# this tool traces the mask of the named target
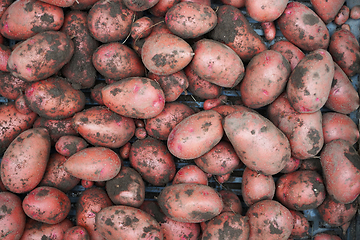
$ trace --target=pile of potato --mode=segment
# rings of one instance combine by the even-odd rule
[[[359,129],[350,116],[360,107],[359,95],[349,78],[360,74],[360,45],[347,20],[360,22],[360,5],[349,8],[343,0],[290,1],[286,0],[222,0],[216,3],[208,0],[1,0],[0,8],[0,95],[9,101],[0,105],[0,239],[108,239],[201,239],[205,240],[222,239],[342,239],[330,233],[310,234],[311,224],[302,211],[316,209],[324,222],[332,228],[341,227],[345,233],[350,222],[357,215],[360,190],[360,156],[355,148],[359,138]],[[225,188],[219,191],[209,186],[209,178],[214,177],[221,187],[237,169],[242,169],[241,196]],[[68,219],[73,208],[68,194],[79,184],[85,188],[75,206],[75,221]],[[155,198],[144,200],[148,186],[160,187],[161,191]],[[203,102],[200,108],[189,107],[182,99],[191,97]],[[230,101],[223,91],[230,89],[239,94]],[[327,26],[331,23],[337,26],[331,34]],[[178,161],[190,163],[179,169]]]

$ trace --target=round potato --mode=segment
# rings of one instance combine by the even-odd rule
[[[206,185],[208,185],[208,180],[207,176],[205,172],[195,165],[186,165],[177,171],[176,174],[173,179],[172,184],[187,183],[196,183]]]
[[[83,149],[85,149],[88,145],[88,144],[83,138],[75,136],[67,135],[60,137],[58,141],[56,142],[55,147],[56,151],[60,154],[64,156],[68,157]]]
[[[21,240],[27,240],[42,239],[40,238],[46,239],[50,239],[54,236],[55,236],[59,239],[64,239],[65,232],[70,228],[74,226],[70,219],[66,219],[61,222],[57,224],[50,224],[39,222],[35,220],[31,219],[28,219],[26,223],[24,232],[22,237]]]
[[[302,212],[293,210],[290,210],[291,213],[294,219],[294,227],[291,233],[290,237],[297,238],[305,238],[309,237],[309,236],[310,223],[309,222]]]
[[[290,64],[291,68],[291,72],[293,70],[300,61],[301,59],[305,57],[305,55],[300,49],[290,42],[288,41],[283,40],[275,43],[271,46],[271,50],[274,50],[279,52],[287,59]]]
[[[287,0],[279,0],[281,1],[275,0],[246,0],[245,2],[245,6],[248,13],[249,13],[250,17],[257,21],[262,22],[271,22],[279,18],[285,9],[289,1]]]

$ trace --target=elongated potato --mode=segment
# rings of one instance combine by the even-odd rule
[[[327,24],[334,20],[336,16],[345,2],[345,0],[334,0],[330,1],[326,0],[310,0],[311,3],[314,10],[319,17],[323,20],[325,24]]]
[[[300,61],[301,59],[305,57],[305,55],[300,49],[290,42],[288,41],[283,40],[275,43],[271,46],[271,50],[274,50],[280,52],[289,62],[291,66],[291,70],[293,70]]]
[[[60,137],[56,143],[55,146],[56,151],[63,156],[64,156],[68,157],[81,150],[87,147],[89,145],[88,144],[83,138],[76,136],[69,135],[65,135],[65,136]]]

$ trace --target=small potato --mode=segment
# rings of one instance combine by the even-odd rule
[[[272,21],[268,21],[266,22],[262,22],[261,25],[262,28],[264,33],[265,38],[267,41],[271,41],[275,39],[276,33],[276,27],[274,22]]]
[[[58,141],[56,142],[55,147],[56,151],[60,154],[64,156],[68,157],[83,149],[85,149],[88,145],[88,144],[83,138],[75,136],[67,135],[60,137]]]
[[[257,21],[262,22],[268,22],[273,21],[280,17],[280,16],[284,11],[289,1],[287,0],[273,1],[275,0],[246,0],[245,2],[245,6],[251,18],[252,18]]]
[[[42,239],[40,238],[46,239],[50,239],[54,236],[55,236],[59,239],[64,239],[65,232],[70,228],[74,226],[70,219],[66,219],[61,222],[57,224],[48,224],[40,222],[37,221],[32,219],[28,219],[26,223],[24,232],[22,238],[21,236],[21,240],[29,240]]]
[[[281,171],[281,173],[288,173],[296,171],[300,166],[301,162],[302,162],[301,160],[297,158],[291,157],[289,162],[286,165]]]
[[[224,206],[222,212],[231,212],[239,214],[242,214],[243,210],[242,211],[242,206],[241,202],[239,198],[235,193],[230,190],[222,190],[218,192],[221,196],[223,201]]]
[[[88,10],[99,0],[79,0],[75,1],[73,5],[72,4],[71,9],[76,10]]]
[[[11,49],[9,47],[2,44],[0,44],[0,71],[4,72],[8,72],[7,67],[8,58],[10,57],[11,53]]]
[[[331,233],[321,232],[323,233],[318,233],[314,236],[314,240],[341,240],[341,236],[340,238],[339,236],[332,233]]]
[[[120,157],[123,159],[128,159],[130,154],[131,144],[130,142],[127,142],[124,146],[120,147],[119,152]]]
[[[121,161],[118,155],[112,150],[108,148],[104,147],[90,147],[82,150],[76,153],[69,157],[67,161],[63,165],[65,170],[73,176],[84,180],[97,181],[106,181],[111,179],[116,176],[119,172],[121,168]]]
[[[27,86],[28,82],[19,78],[18,78],[7,72],[1,72],[0,75],[0,87],[1,85],[0,91],[0,95],[8,99],[15,100],[24,90]]]
[[[172,184],[187,183],[195,183],[199,184],[208,185],[208,180],[206,175],[205,172],[195,165],[186,165],[177,171],[176,174],[173,179]]]
[[[222,3],[226,5],[230,5],[236,7],[236,8],[240,8],[245,7],[245,4],[246,0],[221,0]]]
[[[305,54],[297,47],[292,43],[288,41],[283,40],[275,43],[271,46],[271,50],[274,50],[280,52],[288,61],[289,62],[291,67],[291,71],[295,68],[300,61],[301,59],[305,57]]]
[[[193,183],[184,183],[180,184],[177,184],[164,187],[158,197],[158,202],[161,209],[167,216],[176,221],[191,223],[198,223],[209,220],[214,217],[220,214],[223,208],[223,203],[221,198],[213,188],[205,185]]]
[[[64,239],[71,240],[90,240],[90,236],[86,229],[87,228],[85,228],[81,226],[76,226],[69,228],[65,233],[64,235]]]
[[[310,222],[309,224],[309,222],[302,212],[293,210],[290,210],[291,213],[294,219],[294,227],[291,233],[290,237],[295,238],[305,238],[309,237]]]
[[[221,95],[217,98],[213,99],[208,99],[204,101],[203,105],[203,109],[205,110],[209,110],[213,108],[217,107],[221,105],[223,105],[227,103],[227,96],[225,95]]]
[[[33,112],[30,108],[25,99],[25,97],[22,93],[21,95],[19,95],[17,99],[15,101],[15,107],[18,112],[22,114],[29,114]]]
[[[349,18],[350,13],[350,9],[345,5],[343,5],[340,10],[336,16],[334,20],[334,23],[339,26],[343,25]]]
[[[71,207],[71,203],[69,197],[65,193],[58,189],[53,187],[45,186],[40,186],[42,187],[37,187],[28,193],[23,200],[22,204],[25,214],[29,217],[37,221],[49,224],[57,224],[61,222],[66,218],[70,211]]]
[[[164,17],[166,13],[169,9],[181,1],[179,0],[159,0],[157,4],[151,8],[150,7],[149,12],[153,15],[157,17]]]
[[[319,17],[323,20],[325,24],[327,24],[334,20],[336,16],[345,2],[345,0],[334,0],[330,1],[324,0],[310,0],[311,3],[314,10]]]
[[[160,1],[158,0],[123,0],[123,4],[124,3],[126,7],[135,12],[139,12],[144,11],[149,9],[155,5]]]
[[[357,6],[352,7],[350,13],[350,18],[352,19],[356,19],[354,20],[360,19],[360,5],[355,5]]]
[[[77,0],[40,0],[42,1],[56,6],[63,7],[68,7],[72,6],[75,2]]]
[[[154,23],[152,19],[146,16],[145,16],[138,19],[132,24],[131,28],[130,35],[135,41],[141,38],[145,38],[145,37],[149,36],[152,30],[152,27]]]
[[[91,89],[91,99],[100,105],[104,105],[102,98],[102,93],[101,95],[102,88],[104,88],[107,84],[102,82],[98,84],[97,84],[92,88]]]

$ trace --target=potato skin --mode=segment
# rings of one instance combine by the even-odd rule
[[[45,79],[56,73],[68,62],[69,62],[74,52],[74,44],[66,34],[59,31],[45,31],[25,40],[15,47],[8,60],[7,69],[15,76],[30,82]]]
[[[262,22],[271,22],[277,19],[282,14],[286,7],[288,2],[288,0],[275,1],[271,0],[251,0],[253,1],[248,0],[246,1],[245,2],[245,6],[251,18],[252,18],[257,21]]]
[[[334,20],[336,16],[345,2],[347,0],[335,0],[331,1],[321,0],[310,0],[311,3],[314,10],[319,17],[323,20],[325,24],[327,24]]]
[[[291,71],[293,70],[300,61],[301,59],[305,57],[305,54],[296,46],[292,43],[288,41],[283,40],[275,43],[271,46],[271,50],[274,50],[280,52],[288,61],[289,62],[291,67]]]
[[[44,175],[50,152],[50,139],[48,131],[44,128],[31,128],[18,135],[11,143],[4,153],[1,163],[1,179],[7,189],[15,193],[24,193],[32,190],[38,185]],[[34,145],[36,142],[36,148]]]
[[[163,234],[159,224],[151,215],[139,209],[127,206],[118,205],[104,208],[96,215],[96,225],[98,230],[105,238],[109,240],[130,239],[156,239],[163,240]]]
[[[64,235],[64,239],[71,240],[90,240],[90,236],[86,229],[87,228],[85,228],[81,226],[76,226],[69,228],[65,233]]]
[[[73,223],[68,219],[66,219],[61,222],[57,224],[48,224],[40,222],[37,221],[32,219],[28,219],[26,223],[24,232],[22,238],[21,236],[21,240],[28,240],[47,239],[51,239],[52,236],[56,236],[59,239],[63,239],[65,233],[69,228],[73,227]]]
[[[193,183],[183,183],[174,185],[166,186],[160,193],[158,197],[158,202],[161,209],[167,216],[176,221],[191,223],[198,223],[209,220],[214,217],[220,214],[223,208],[223,203],[221,198],[213,188],[205,185]]]
[[[175,175],[173,179],[172,184],[187,183],[196,183],[206,185],[208,185],[208,179],[206,173],[197,166],[195,165],[186,165],[178,170]]]
[[[302,212],[293,210],[290,210],[291,213],[294,219],[294,227],[291,233],[290,237],[297,238],[304,238],[309,237],[309,233],[310,225],[309,221],[308,221]]]
[[[14,100],[18,99],[17,98],[24,90],[27,87],[28,83],[27,81],[21,79],[14,76],[8,72],[0,72],[0,87],[1,85],[0,91],[0,95],[8,99]]]
[[[64,156],[68,157],[81,150],[86,148],[88,145],[88,144],[83,138],[75,136],[67,135],[60,137],[56,143],[55,144],[55,148],[58,153]]]
[[[21,237],[25,228],[26,216],[22,208],[22,201],[19,196],[13,193],[9,192],[0,192],[0,200],[1,204],[0,211],[0,225],[2,226],[0,232],[0,238],[4,240],[19,240]]]
[[[298,47],[302,50],[307,51],[313,51],[317,49],[327,49],[329,44],[330,38],[329,32],[325,24],[315,12],[305,5],[299,2],[290,2],[287,6],[282,15],[276,20],[280,30],[287,39]]]
[[[212,149],[215,145],[219,143],[223,135],[223,130],[221,122],[222,118],[216,111],[210,110],[205,110],[198,113],[196,113],[184,119],[178,124],[173,128],[168,137],[167,145],[170,152],[176,157],[183,159],[193,159],[201,156]]]
[[[241,202],[239,198],[235,193],[230,190],[220,190],[219,193],[221,195],[223,202],[224,206],[222,212],[231,212],[239,214],[242,214],[243,211]]]

